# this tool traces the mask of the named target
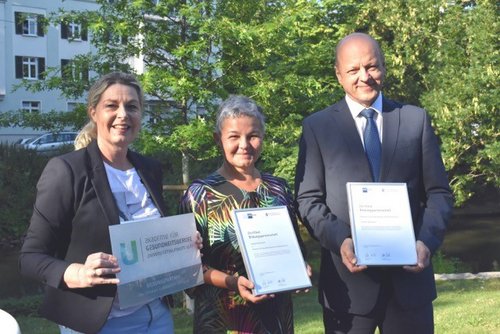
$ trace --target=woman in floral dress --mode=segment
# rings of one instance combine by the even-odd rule
[[[252,295],[253,283],[248,280],[243,261],[238,245],[231,214],[232,209],[287,205],[300,244],[303,245],[299,233],[291,192],[285,180],[256,170],[255,163],[260,156],[265,129],[264,118],[258,105],[251,99],[241,96],[232,96],[219,107],[214,137],[223,154],[224,162],[220,168],[203,180],[196,180],[190,185],[181,202],[181,213],[193,212],[204,243],[203,249],[204,275],[205,284],[196,288],[192,292],[195,299],[194,322],[194,333],[293,333],[293,315],[291,293],[285,293],[257,296]]]

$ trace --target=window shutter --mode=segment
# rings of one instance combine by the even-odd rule
[[[45,77],[44,70],[45,72],[45,58],[39,57],[41,58],[37,58],[38,66],[38,78],[39,80],[43,80]]]
[[[19,12],[15,12],[15,33],[19,35],[22,35],[23,33],[23,13]]]
[[[68,69],[68,65],[70,61],[67,59],[61,59],[61,77],[64,79],[71,79],[70,74],[70,69]]]
[[[23,77],[23,57],[21,56],[15,56],[15,66],[16,78],[18,79],[22,79]]]
[[[88,39],[88,26],[86,22],[83,22],[81,25],[81,38],[83,41],[87,41]]]
[[[82,64],[82,80],[87,83],[89,82],[89,68],[87,64]]]
[[[44,27],[45,29],[44,22],[44,16],[42,15],[37,15],[37,35],[41,37],[45,36],[44,35]]]
[[[66,23],[62,22],[61,23],[61,27],[60,25],[61,33],[61,39],[68,39],[68,25]]]

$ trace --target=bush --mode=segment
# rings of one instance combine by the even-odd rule
[[[40,307],[42,300],[42,295],[36,295],[32,296],[27,296],[20,298],[9,298],[0,300],[0,309],[4,310],[16,318],[20,316],[38,317],[38,308]]]
[[[433,266],[435,274],[448,274],[466,272],[470,272],[471,268],[464,263],[459,260],[458,258],[445,256],[440,250],[433,256],[432,261]]]
[[[36,184],[49,157],[40,155],[33,151],[9,144],[0,143],[0,220],[2,223],[0,226],[0,243],[11,245],[15,245],[20,242],[21,237],[26,231],[32,213],[34,200],[36,195]]]

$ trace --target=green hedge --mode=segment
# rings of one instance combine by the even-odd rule
[[[48,156],[41,155],[31,150],[27,150],[21,147],[9,144],[0,143],[0,242],[4,244],[9,244],[14,245],[18,244],[22,236],[26,230],[32,213],[34,200],[36,195],[36,185],[41,173],[49,158]]]

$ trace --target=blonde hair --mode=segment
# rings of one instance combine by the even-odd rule
[[[90,115],[91,110],[96,107],[100,100],[102,95],[107,89],[109,87],[114,84],[121,84],[133,87],[137,92],[141,111],[143,110],[144,100],[144,96],[142,88],[140,84],[134,76],[130,74],[119,72],[113,72],[103,76],[93,84],[89,91],[87,101],[87,113],[89,117],[89,121],[80,131],[75,139],[74,144],[76,150],[86,147],[93,140],[97,139],[97,127]]]
[[[97,130],[96,125],[94,121],[90,120],[79,132],[74,141],[74,146],[76,151],[77,150],[84,148],[88,146],[92,140],[97,138]]]

